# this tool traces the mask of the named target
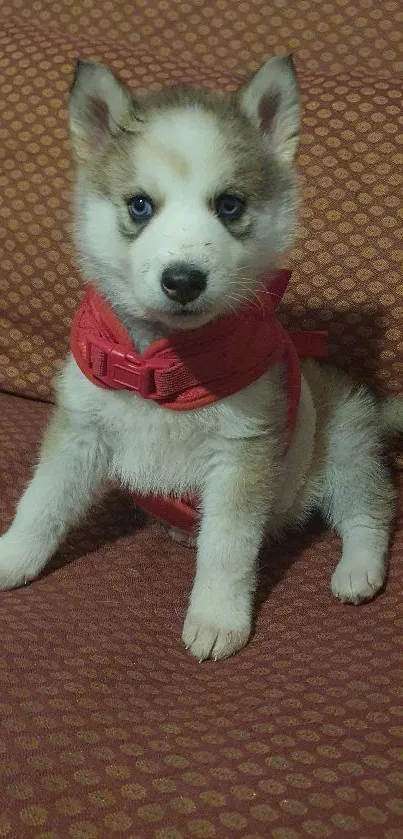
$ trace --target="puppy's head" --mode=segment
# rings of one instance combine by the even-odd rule
[[[258,292],[262,270],[275,267],[293,239],[297,201],[293,162],[297,146],[299,125],[299,102],[294,68],[291,58],[275,58],[265,64],[251,80],[235,94],[226,96],[188,88],[174,88],[135,99],[127,87],[102,65],[79,61],[70,99],[69,113],[72,144],[78,167],[75,231],[77,248],[85,274],[128,316],[163,324],[171,329],[192,329],[253,299]]]

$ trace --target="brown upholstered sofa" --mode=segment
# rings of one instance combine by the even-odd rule
[[[180,632],[195,561],[193,552],[162,537],[156,525],[136,520],[130,499],[116,490],[68,540],[43,577],[27,588],[0,595],[0,836],[36,839],[91,839],[117,836],[129,839],[228,839],[282,839],[344,837],[403,839],[402,532],[398,521],[386,591],[373,602],[360,608],[343,607],[329,596],[329,580],[338,552],[337,540],[314,523],[306,535],[294,538],[263,556],[255,634],[249,646],[229,662],[198,665],[181,647]],[[299,158],[303,191],[299,236],[292,257],[294,276],[282,311],[286,324],[329,329],[331,357],[386,394],[402,390],[403,347],[402,214],[403,148],[403,9],[400,0],[187,0],[0,0],[0,170],[1,394],[0,398],[1,526],[6,528],[32,466],[51,397],[51,379],[67,348],[69,324],[80,293],[80,280],[72,259],[69,230],[70,162],[66,122],[66,99],[76,54],[106,61],[137,89],[181,79],[230,88],[273,52],[294,50],[305,109]]]

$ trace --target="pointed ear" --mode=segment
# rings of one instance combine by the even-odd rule
[[[284,163],[291,164],[295,156],[298,143],[300,119],[300,109],[298,89],[295,68],[292,55],[283,57],[277,57],[266,62],[250,81],[239,90],[237,95],[239,104],[243,112],[262,133],[269,147]]]
[[[69,101],[69,122],[73,148],[75,154],[78,161],[85,162],[101,149],[110,137],[119,133],[123,128],[122,122],[127,115],[134,112],[134,101],[130,90],[108,69],[102,64],[89,61],[78,60],[76,64],[75,73]]]

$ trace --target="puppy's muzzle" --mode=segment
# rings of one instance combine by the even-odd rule
[[[190,303],[197,299],[205,289],[207,285],[207,274],[196,266],[185,263],[175,263],[164,269],[161,279],[161,286],[163,291],[168,298],[183,305]]]

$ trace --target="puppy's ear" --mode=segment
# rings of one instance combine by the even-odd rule
[[[285,164],[291,164],[295,156],[298,144],[300,120],[300,106],[295,68],[293,59],[290,55],[271,59],[265,63],[249,82],[238,91],[237,98],[242,111],[262,133],[269,149],[281,159]]]
[[[89,61],[77,60],[69,101],[69,123],[73,148],[76,157],[79,162],[86,162],[98,151],[103,147],[110,137],[119,133],[123,128],[122,124],[130,113],[134,113],[134,99],[129,89],[108,69],[102,64]]]

